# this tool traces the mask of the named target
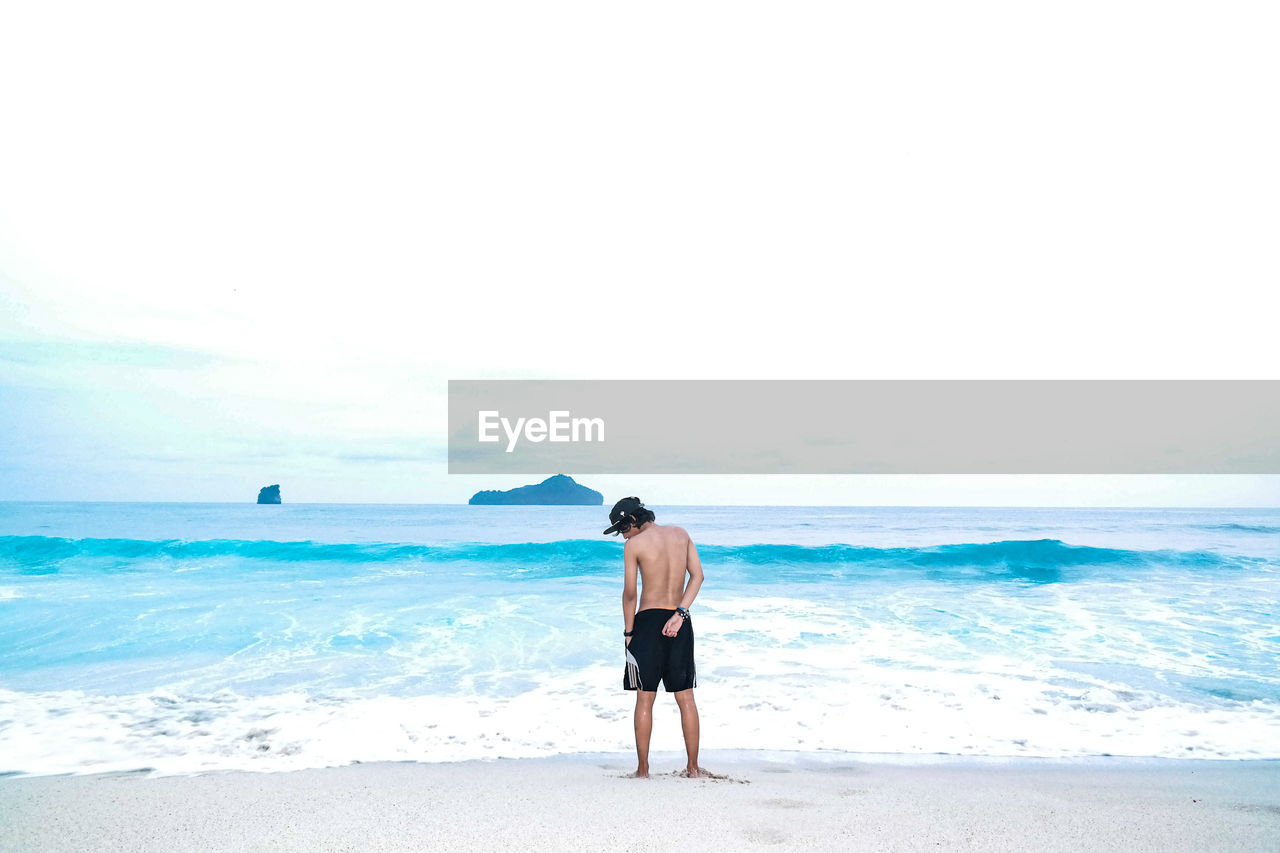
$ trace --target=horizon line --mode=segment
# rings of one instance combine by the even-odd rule
[[[656,504],[651,505],[677,508],[702,507],[898,509],[1184,509],[1215,510],[1280,510],[1280,505],[1197,505],[1181,504],[1145,505],[1111,504],[1082,505],[1076,504],[752,504],[720,503]],[[278,504],[261,504],[251,501],[129,500],[8,499],[0,499],[0,504],[154,504],[232,506],[408,506],[481,507],[486,509],[512,507],[526,508],[605,507],[605,503],[597,504],[472,504],[464,502],[382,502],[294,501]]]

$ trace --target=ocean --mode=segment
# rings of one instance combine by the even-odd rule
[[[224,769],[284,770],[386,760],[435,761],[633,751],[632,694],[622,690],[622,540],[602,535],[607,507],[488,507],[424,505],[0,503],[0,775],[148,770],[157,775]],[[1075,757],[1103,755],[1238,759],[1280,757],[1280,510],[769,507],[653,506],[660,523],[684,526],[697,543],[707,578],[692,608],[703,750]],[[652,736],[654,753],[683,750],[674,700],[660,693]]]

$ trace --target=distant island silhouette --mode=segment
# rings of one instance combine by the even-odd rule
[[[603,505],[603,494],[577,483],[569,476],[557,474],[535,485],[527,485],[505,491],[487,490],[478,492],[469,499],[468,505],[575,505],[598,506]]]
[[[257,500],[257,504],[281,504],[280,484],[265,486],[260,489]]]

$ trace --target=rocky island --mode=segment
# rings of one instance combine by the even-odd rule
[[[569,476],[557,474],[537,484],[523,486],[505,491],[487,490],[478,492],[469,499],[469,505],[572,505],[599,506],[603,504],[603,497],[601,493],[577,483]]]
[[[257,504],[281,504],[280,484],[265,486],[260,489],[257,500]]]

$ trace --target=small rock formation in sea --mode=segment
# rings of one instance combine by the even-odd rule
[[[480,491],[470,498],[469,505],[575,505],[598,506],[603,505],[603,497],[601,493],[577,483],[569,476],[557,474],[535,485],[527,485],[505,491],[489,490]]]
[[[260,489],[257,500],[257,504],[281,504],[280,484],[265,486]]]

